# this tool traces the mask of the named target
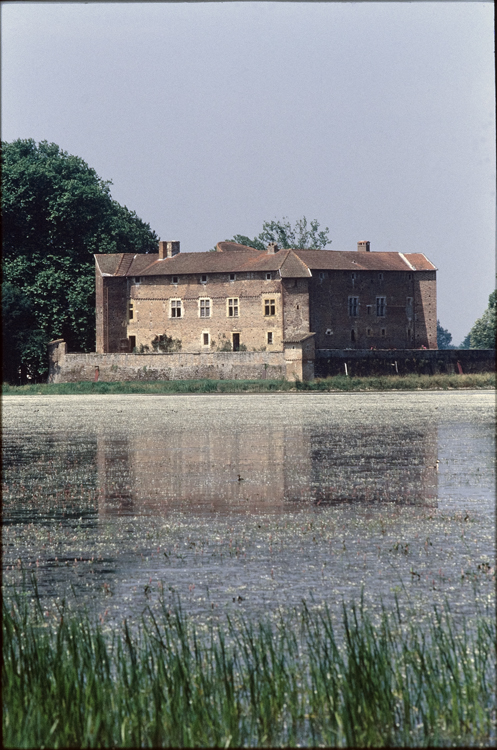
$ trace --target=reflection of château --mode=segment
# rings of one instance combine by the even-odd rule
[[[302,427],[280,427],[267,424],[254,428],[246,427],[229,434],[221,430],[185,430],[169,432],[164,442],[156,435],[131,437],[98,435],[98,484],[101,499],[100,512],[137,512],[146,508],[208,510],[261,510],[286,506],[299,501],[306,503],[377,502],[432,504],[437,501],[437,425],[424,425],[414,430],[400,427],[378,430],[339,429],[336,434],[322,433]]]

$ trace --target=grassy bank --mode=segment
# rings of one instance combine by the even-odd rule
[[[177,609],[170,612],[165,603],[159,616],[145,615],[139,628],[132,632],[124,620],[119,630],[106,631],[95,618],[73,614],[61,605],[56,621],[47,617],[40,602],[16,595],[3,603],[3,660],[2,671],[3,739],[5,747],[47,747],[274,746],[278,745],[373,746],[493,745],[495,741],[495,624],[492,617],[475,619],[471,632],[455,628],[451,616],[433,611],[422,624],[386,612],[376,627],[360,608],[344,608],[339,639],[328,611],[309,611],[306,607],[275,622],[225,619],[222,624],[202,631]]]
[[[325,392],[342,391],[431,390],[467,389],[488,389],[495,388],[495,373],[461,375],[457,374],[355,377],[337,376],[306,382],[292,382],[284,380],[209,380],[160,381],[96,382],[87,381],[72,383],[46,384],[15,386],[4,384],[2,388],[3,395],[70,395],[93,394],[170,394],[193,393],[250,393],[310,391]]]

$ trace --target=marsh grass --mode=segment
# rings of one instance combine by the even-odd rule
[[[478,616],[470,630],[456,625],[450,613],[434,610],[422,624],[397,612],[384,611],[376,625],[361,605],[345,607],[338,627],[329,610],[310,609],[303,603],[299,612],[281,614],[277,620],[255,620],[239,615],[203,628],[183,614],[178,602],[174,608],[164,602],[158,614],[145,612],[139,625],[132,627],[125,620],[118,629],[108,629],[88,614],[81,616],[62,603],[54,620],[48,621],[40,599],[14,593],[3,601],[3,661],[2,670],[3,738],[5,747],[305,746],[386,746],[493,745],[495,741],[495,624],[491,617]]]
[[[455,374],[390,376],[348,377],[343,375],[320,379],[309,382],[293,382],[282,379],[252,380],[207,380],[102,382],[83,381],[74,383],[40,384],[13,386],[3,383],[2,390],[3,395],[31,395],[136,394],[229,393],[257,393],[294,391],[346,391],[427,390],[471,389],[495,389],[495,373],[461,375]]]

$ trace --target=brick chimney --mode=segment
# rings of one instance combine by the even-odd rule
[[[170,258],[180,253],[180,241],[159,241],[159,259]]]
[[[360,252],[370,252],[370,242],[368,241],[359,241],[357,244],[357,251]]]
[[[268,244],[267,249],[267,254],[274,254],[278,252],[279,250],[277,243],[273,242],[272,242]]]

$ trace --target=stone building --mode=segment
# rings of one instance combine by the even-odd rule
[[[101,354],[153,350],[152,342],[161,340],[185,352],[250,351],[287,352],[294,350],[310,360],[314,358],[314,349],[437,349],[436,268],[422,253],[370,252],[370,242],[358,242],[357,251],[305,250],[280,250],[272,243],[265,252],[231,242],[218,242],[217,252],[181,253],[179,242],[161,242],[157,254],[104,254],[96,256],[96,352]]]

